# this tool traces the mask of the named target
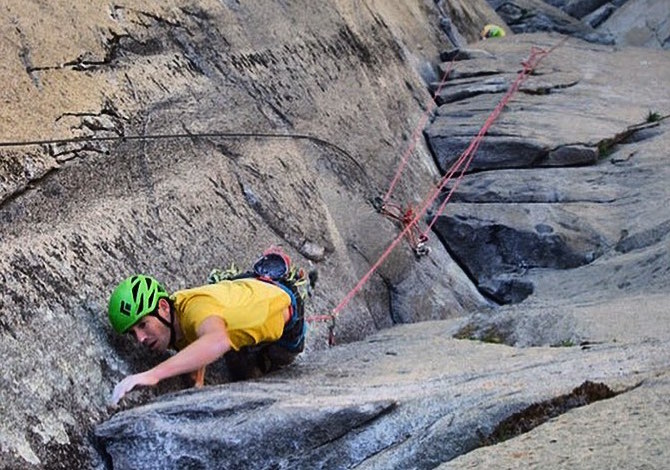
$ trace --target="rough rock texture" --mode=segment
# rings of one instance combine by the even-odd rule
[[[453,320],[393,328],[364,341],[325,352],[325,324],[312,324],[307,351],[293,368],[260,381],[181,393],[117,415],[104,404],[115,381],[162,358],[141,356],[128,339],[112,335],[105,318],[105,304],[111,285],[132,271],[150,271],[173,289],[202,282],[210,269],[232,261],[247,266],[268,244],[282,244],[299,264],[320,269],[320,283],[307,314],[329,313],[395,237],[399,227],[377,215],[370,201],[383,193],[430,100],[422,80],[436,80],[432,64],[441,52],[478,58],[459,63],[461,86],[441,95],[437,127],[447,107],[472,101],[480,119],[490,110],[532,45],[553,46],[557,36],[510,37],[477,45],[478,52],[454,54],[452,43],[475,37],[483,24],[500,18],[481,1],[417,2],[355,1],[307,2],[168,1],[159,3],[50,2],[37,0],[3,3],[1,132],[2,141],[93,136],[96,140],[0,147],[0,352],[4,359],[0,385],[0,468],[222,468],[222,452],[236,458],[229,466],[430,468],[570,410],[624,392],[589,408],[603,436],[612,428],[608,412],[636,426],[637,418],[618,399],[644,400],[662,389],[667,368],[668,221],[663,160],[667,158],[666,56],[634,48],[617,52],[572,40],[545,61],[523,90],[530,112],[509,105],[516,129],[505,129],[506,166],[502,170],[492,157],[461,185],[452,207],[462,215],[453,234],[441,219],[439,233],[449,253],[432,237],[430,256],[418,260],[403,243],[338,318],[337,344],[364,338],[395,323],[462,316]],[[419,142],[393,200],[417,206],[438,176],[427,145]],[[542,101],[564,91],[573,100],[566,120],[543,120]],[[123,406],[134,407],[187,384],[176,378],[128,397]],[[496,262],[468,266],[456,253],[471,249],[467,227]],[[465,130],[459,145],[481,124],[471,109],[458,120]],[[665,465],[664,444],[644,443],[655,467]],[[639,461],[615,452],[606,457],[624,469]],[[519,346],[526,349],[452,339],[451,335]],[[580,23],[565,29],[590,38],[592,30]],[[481,293],[501,301],[521,301],[496,309]],[[208,383],[225,382],[225,370],[215,370]],[[569,95],[585,88],[600,101],[584,106],[589,94]],[[533,439],[537,453],[554,443]],[[642,440],[661,433],[655,421]],[[589,57],[569,69],[575,53]],[[562,459],[544,453],[549,468]],[[656,400],[658,412],[667,414],[667,402]],[[620,59],[622,70],[601,71]],[[653,102],[644,93],[660,89]]]
[[[667,186],[667,120],[655,121],[652,115],[668,115],[670,104],[662,77],[670,72],[670,59],[660,51],[633,49],[615,50],[587,45],[572,39],[549,54],[514,96],[487,134],[469,168],[478,173],[464,177],[447,210],[434,226],[451,253],[486,295],[501,303],[520,302],[541,287],[549,291],[557,288],[545,280],[545,273],[588,265],[603,265],[601,273],[620,265],[621,280],[609,284],[607,295],[617,295],[621,292],[657,292],[667,287],[667,256],[662,254],[668,239]],[[516,51],[519,63],[533,46],[550,47],[559,43],[557,38],[517,35],[510,41],[481,44],[490,56],[456,62],[453,78],[441,92],[444,102],[426,135],[443,171],[447,171],[473,138],[517,74],[518,67],[508,54]],[[573,271],[571,286],[590,286],[603,278],[594,276],[593,268]],[[636,266],[640,259],[650,259],[651,265],[640,271]],[[500,85],[493,95],[487,85],[494,81]],[[645,84],[642,89],[633,84],[638,78]],[[561,289],[562,295],[574,290]]]
[[[502,18],[512,31],[516,33],[547,32],[553,31],[577,37],[592,42],[603,44],[611,44],[615,40],[612,36],[595,30],[587,23],[571,16],[560,9],[552,6],[550,2],[545,2],[541,0],[488,0],[488,2]]]
[[[649,439],[625,430],[627,414],[637,410],[642,414],[630,420],[641,431],[646,415],[644,397],[652,397],[656,418],[647,423],[655,429],[665,427],[663,418],[670,410],[670,403],[662,394],[667,388],[667,375],[655,380],[654,375],[666,371],[670,353],[665,340],[623,345],[599,345],[591,347],[521,349],[449,338],[449,322],[442,321],[398,326],[357,343],[331,349],[276,376],[253,382],[213,387],[198,393],[186,392],[163,398],[151,404],[119,413],[95,430],[115,469],[135,468],[140,461],[146,469],[191,468],[290,468],[377,469],[400,468],[430,469],[471,450],[492,444],[503,436],[499,423],[506,422],[506,438],[513,437],[515,429],[532,428],[559,414],[568,413],[536,430],[550,428],[549,435],[562,440],[552,446],[570,453],[566,436],[572,415],[600,414],[595,421],[580,420],[596,442],[614,442],[614,437],[605,430],[614,429],[631,438],[630,448],[643,443],[651,469],[663,465],[669,453],[661,441],[667,430]],[[604,461],[616,463],[613,467],[626,468],[644,458],[640,453],[611,452]],[[499,467],[486,450],[478,451],[490,460],[483,468]],[[551,454],[544,460],[525,459],[553,468]],[[587,440],[576,447],[588,454]],[[569,411],[595,401],[591,407]],[[597,468],[600,461],[592,457],[593,468]],[[581,395],[574,392],[581,386],[586,389]],[[599,449],[596,455],[605,455],[606,449]]]
[[[634,46],[641,46],[655,48],[670,49],[670,3],[662,0],[630,0],[618,9],[601,24],[598,29],[608,33],[617,38],[615,44]]]
[[[539,468],[565,469],[578,468],[663,468],[670,456],[664,443],[670,438],[666,424],[669,417],[668,398],[670,387],[668,373],[648,379],[639,387],[605,402],[600,402],[586,408],[576,409],[551,421],[521,437],[490,447],[479,449],[437,467],[439,470],[473,468],[497,468],[516,469]]]
[[[547,0],[487,0],[511,30],[517,33],[545,31],[554,31],[575,36],[591,42],[668,49],[670,45],[670,4],[665,0]]]
[[[399,158],[430,99],[421,76],[448,43],[439,27],[439,13],[431,2],[280,2],[192,1],[60,2],[11,0],[2,4],[0,48],[3,110],[0,114],[0,348],[4,363],[0,381],[0,468],[84,468],[102,464],[87,437],[92,426],[110,414],[105,403],[115,382],[128,373],[148,366],[128,339],[114,337],[106,321],[105,305],[111,287],[130,272],[145,271],[160,277],[171,290],[204,282],[209,270],[233,261],[246,266],[271,244],[282,244],[298,264],[320,270],[319,290],[309,307],[308,315],[329,313],[398,233],[398,227],[375,212],[369,200],[385,192]],[[336,332],[339,343],[362,338],[397,321],[444,318],[487,304],[454,262],[437,250],[422,260],[421,273],[412,252],[403,244],[340,316]],[[437,174],[426,146],[420,141],[414,152],[415,163],[395,192],[398,201],[416,203]],[[327,328],[322,322],[311,328],[308,351],[325,348]],[[176,379],[153,391],[135,394],[135,403],[184,385]],[[440,294],[414,308],[415,291],[426,284]],[[96,140],[11,146],[7,143],[72,138],[93,136]],[[483,2],[474,2],[474,11],[490,11]],[[162,138],[133,139],[139,135],[156,135]]]

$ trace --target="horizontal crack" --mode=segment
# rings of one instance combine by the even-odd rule
[[[525,205],[544,204],[559,204],[563,205],[576,204],[611,204],[620,200],[620,198],[598,199],[571,199],[549,200],[516,199],[477,200],[457,195],[459,194],[454,192],[454,195],[449,202],[457,203],[478,205],[495,204],[521,204]]]
[[[543,402],[534,404],[500,422],[490,434],[482,439],[482,446],[490,446],[528,432],[534,428],[557,416],[565,413],[574,408],[581,407],[600,400],[612,398],[623,392],[615,392],[603,383],[597,383],[586,381],[569,393]]]
[[[550,85],[544,86],[538,86],[531,88],[526,85],[526,87],[520,87],[519,92],[530,95],[545,95],[550,94],[553,90],[557,90],[569,88],[577,85],[580,81],[576,80],[575,81],[563,84]]]
[[[598,148],[600,156],[603,157],[609,155],[617,144],[624,143],[636,133],[645,130],[658,126],[660,121],[667,119],[670,115],[659,116],[654,113],[650,113],[647,122],[631,125],[623,131],[610,138],[603,139],[596,144]]]

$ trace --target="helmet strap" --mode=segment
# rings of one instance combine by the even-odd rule
[[[156,310],[150,314],[155,317],[164,325],[169,328],[170,332],[169,348],[176,349],[175,341],[176,337],[174,325],[174,313],[171,305],[169,309],[170,315],[170,320],[169,322],[160,315],[157,310]]]

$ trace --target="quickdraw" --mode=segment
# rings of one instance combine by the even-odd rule
[[[383,198],[377,197],[372,202],[374,208],[380,213],[401,224],[403,230],[408,227],[407,238],[409,244],[417,258],[430,254],[430,249],[426,244],[428,240],[427,235],[421,233],[417,225],[413,223],[418,214],[413,207],[409,206],[405,209],[398,205],[384,202]]]

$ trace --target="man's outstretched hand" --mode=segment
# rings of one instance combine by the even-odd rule
[[[137,386],[151,386],[155,385],[159,382],[158,378],[153,375],[150,370],[142,373],[131,375],[124,379],[115,386],[111,399],[111,404],[116,406],[123,396]]]
[[[223,356],[231,347],[224,320],[215,316],[211,316],[204,319],[196,330],[197,339],[180,351],[151,369],[142,373],[129,376],[122,380],[114,389],[111,400],[111,405],[117,405],[125,394],[138,386],[153,386],[161,380],[200,369]]]

